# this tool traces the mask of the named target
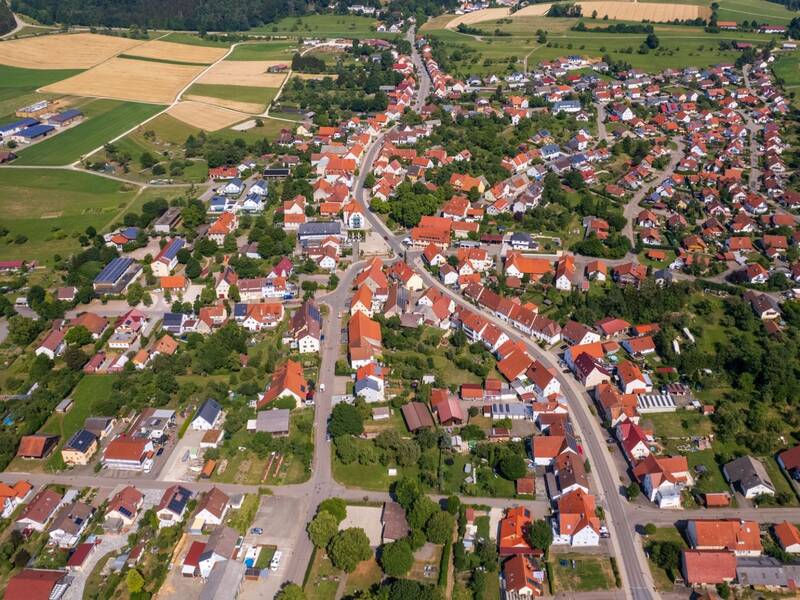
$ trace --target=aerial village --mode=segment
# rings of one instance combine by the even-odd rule
[[[90,598],[502,598],[517,600],[584,592],[603,597],[791,598],[800,583],[800,421],[797,408],[800,311],[800,198],[795,179],[796,109],[771,68],[782,48],[743,45],[735,62],[647,71],[616,61],[576,54],[528,63],[526,69],[461,77],[442,68],[448,52],[409,17],[379,25],[398,40],[361,38],[357,55],[346,38],[304,40],[308,48],[335,48],[381,80],[372,92],[358,91],[364,106],[381,94],[385,109],[339,110],[341,117],[287,122],[266,145],[212,167],[192,197],[145,202],[105,231],[87,227],[74,254],[52,260],[2,259],[2,438],[0,582],[6,600]],[[92,116],[47,104],[26,106],[0,133],[9,165],[38,144],[55,143]],[[372,18],[379,9],[354,4],[348,13]],[[455,15],[495,9],[465,1]]]

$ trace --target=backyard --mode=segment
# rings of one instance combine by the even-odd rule
[[[582,555],[570,553],[554,555],[551,558],[554,592],[583,592],[597,590],[605,590],[614,588],[614,576],[609,557]]]

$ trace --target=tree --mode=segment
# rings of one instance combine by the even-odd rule
[[[644,533],[649,536],[654,535],[657,531],[655,524],[651,523],[649,523],[645,525],[644,529]]]
[[[386,574],[391,577],[399,577],[404,575],[410,570],[413,565],[414,559],[412,550],[407,540],[403,539],[386,545],[383,547],[380,558],[381,567]]]
[[[502,458],[499,465],[500,474],[507,479],[514,480],[524,477],[527,473],[527,466],[525,461],[519,454],[508,454]]]
[[[69,346],[64,353],[63,358],[68,368],[73,371],[77,371],[81,369],[90,357],[77,346]]]
[[[134,594],[139,592],[144,588],[145,581],[141,574],[136,569],[132,569],[128,571],[126,578],[126,583],[129,593]]]
[[[431,499],[421,494],[413,503],[410,510],[407,515],[409,524],[412,528],[421,530],[426,524],[431,516],[439,510],[438,505],[434,503]]]
[[[368,559],[372,554],[368,537],[362,528],[348,528],[336,534],[329,543],[327,550],[332,562],[335,567],[343,570],[348,573],[353,572],[360,562]]]
[[[344,500],[340,498],[335,497],[323,500],[318,507],[318,513],[325,511],[331,514],[337,519],[338,524],[346,518],[346,504]]]
[[[638,484],[634,482],[627,486],[625,491],[627,499],[631,501],[635,500],[640,494],[640,489]]]
[[[442,511],[438,511],[432,515],[428,520],[425,527],[425,532],[429,542],[437,544],[443,544],[452,538],[452,534],[454,525],[454,517],[449,513]]]
[[[337,532],[339,522],[334,515],[326,511],[319,512],[308,524],[307,529],[309,538],[316,547],[321,548],[325,548]]]
[[[534,548],[543,550],[546,554],[553,540],[553,534],[552,529],[547,521],[543,519],[540,519],[533,521],[528,529],[528,543]]]
[[[651,49],[657,49],[660,43],[659,39],[656,34],[651,32],[647,36],[645,42],[646,46]]]
[[[461,502],[459,496],[452,495],[447,498],[446,503],[446,511],[455,516],[458,514],[461,506]]]
[[[86,327],[82,325],[78,325],[69,329],[65,336],[65,340],[69,345],[78,346],[83,346],[91,343],[92,339],[91,334]]]
[[[129,306],[135,306],[139,304],[142,300],[144,295],[144,291],[141,285],[137,283],[134,283],[129,286],[128,291],[126,297]]]
[[[9,333],[8,337],[11,342],[18,346],[26,346],[32,342],[44,328],[44,323],[40,320],[35,320],[23,317],[19,315],[15,315],[9,319],[8,324]]]
[[[407,511],[409,511],[415,501],[422,493],[419,484],[416,480],[406,477],[404,477],[395,483],[392,491],[395,498],[400,505]]]
[[[302,589],[299,585],[293,583],[289,583],[282,588],[275,597],[275,600],[306,600],[307,597]]]
[[[200,262],[196,259],[192,257],[188,260],[186,264],[185,271],[186,276],[190,279],[194,279],[198,277],[201,273],[202,269]]]
[[[353,405],[345,403],[339,403],[333,408],[328,429],[331,436],[336,437],[343,435],[360,435],[364,432],[363,418],[358,409]]]
[[[153,167],[159,161],[149,152],[143,152],[140,156],[139,161],[142,167],[145,169]]]

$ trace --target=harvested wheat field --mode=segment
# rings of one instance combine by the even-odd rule
[[[224,108],[192,101],[183,101],[168,109],[167,113],[173,117],[191,126],[195,127],[208,131],[215,131],[231,125],[240,121],[244,120],[247,116],[237,112]]]
[[[274,65],[286,63],[279,61],[229,61],[225,60],[216,64],[198,80],[198,83],[208,84],[276,88],[280,87],[286,77],[285,73],[272,74],[266,72],[267,68]]]
[[[549,4],[537,4],[529,5],[520,9],[511,16],[511,18],[515,17],[536,16],[542,16],[546,15],[552,5],[548,3]]]
[[[492,8],[475,11],[455,17],[445,25],[447,29],[455,29],[458,25],[463,24],[468,25],[480,22],[500,19],[510,16],[510,10],[507,8]]]
[[[210,64],[224,56],[227,52],[227,48],[210,47],[153,40],[138,46],[125,53],[131,56],[180,62]]]
[[[23,68],[38,69],[86,69],[98,64],[122,52],[142,44],[142,41],[113,36],[106,36],[88,33],[49,35],[15,40],[3,41],[0,45],[0,64]]]
[[[609,19],[615,19],[633,21],[669,22],[676,19],[685,20],[710,17],[710,8],[701,6],[683,4],[659,3],[636,3],[616,1],[603,1],[601,2],[578,2],[582,8],[582,12],[584,16],[590,15],[597,10],[597,18],[601,19],[607,15]]]
[[[264,110],[266,106],[259,104],[225,99],[208,96],[190,94],[182,96],[183,99],[216,106],[240,112],[251,114],[261,114]]]
[[[155,65],[151,62],[132,59],[113,58],[89,70],[72,77],[44,87],[41,91],[82,96],[93,96],[154,103],[171,103],[179,92],[204,68],[200,66],[180,65],[167,63]]]

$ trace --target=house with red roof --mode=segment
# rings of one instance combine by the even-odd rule
[[[596,506],[594,496],[585,492],[581,488],[558,497],[557,506],[557,533],[554,537],[554,544],[568,544],[572,546],[598,546],[600,537],[600,521],[596,514]]]
[[[657,456],[650,454],[633,467],[634,475],[640,483],[646,495],[650,501],[655,503],[662,509],[678,509],[682,507],[681,498],[683,490],[695,484],[685,456]]]
[[[264,394],[259,400],[256,407],[260,409],[276,399],[284,397],[291,397],[298,403],[303,404],[306,400],[308,395],[309,389],[308,383],[304,375],[302,365],[298,362],[292,360],[288,360],[281,367],[276,370],[271,379],[270,384]]]
[[[650,452],[647,441],[647,437],[641,427],[637,424],[627,420],[621,422],[616,426],[615,431],[616,436],[628,460],[633,464],[649,456]]]
[[[525,534],[532,521],[530,510],[522,506],[517,506],[512,508],[507,509],[505,517],[501,520],[498,539],[498,550],[501,557],[517,555],[528,555],[538,553],[528,543]]]
[[[11,485],[0,482],[0,503],[2,510],[0,513],[1,518],[9,518],[16,508],[28,498],[32,490],[32,485],[26,481],[21,480]]]
[[[731,552],[738,556],[760,556],[763,550],[758,523],[735,518],[712,520],[714,519],[689,520],[686,530],[686,535],[691,547],[697,550],[723,550]]]
[[[774,525],[773,531],[778,542],[784,551],[793,554],[800,554],[800,531],[794,524],[787,521],[782,522]]]
[[[61,570],[39,569],[25,568],[9,579],[3,596],[3,600],[53,600],[61,597],[70,585],[70,581],[67,577],[67,573]]]
[[[506,600],[530,600],[544,595],[544,572],[534,564],[530,557],[523,555],[514,555],[505,562],[502,567],[504,590]]]

